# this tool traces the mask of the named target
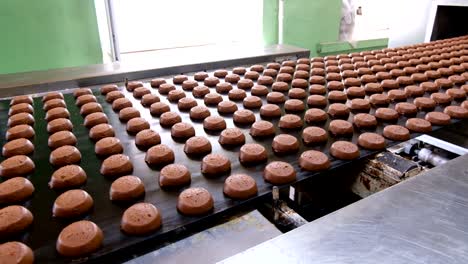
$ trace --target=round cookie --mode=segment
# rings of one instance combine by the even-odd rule
[[[240,149],[239,156],[239,160],[241,164],[245,165],[256,164],[264,162],[268,159],[268,154],[266,150],[262,145],[254,143],[250,143],[248,144],[244,144]]]
[[[95,113],[93,113],[86,116],[84,120],[84,126],[88,128],[91,128],[99,124],[106,124],[108,123],[108,119],[106,114],[99,112]]]
[[[303,101],[298,99],[289,99],[285,102],[284,107],[285,111],[292,112],[303,112],[305,109],[305,105]]]
[[[175,103],[177,102],[181,99],[186,97],[186,95],[184,91],[179,89],[174,89],[176,90],[169,91],[168,95],[167,97],[168,101]]]
[[[354,131],[353,128],[352,124],[350,122],[343,120],[332,120],[329,125],[328,129],[331,134],[335,136],[345,136],[352,135]]]
[[[115,154],[111,156],[110,156],[103,161],[101,165],[100,172],[103,175],[108,177],[112,177],[131,174],[133,170],[133,165],[128,156],[121,154]]]
[[[96,251],[101,247],[103,240],[103,233],[101,229],[94,223],[90,221],[85,220],[81,220],[73,223],[65,227],[60,233],[57,240],[56,247],[57,251],[62,255],[68,257],[76,257],[88,255]]]
[[[160,135],[156,131],[149,129],[144,129],[146,130],[142,130],[136,134],[135,139],[135,143],[139,148],[146,149],[155,145],[157,145],[161,143],[161,139]]]
[[[44,103],[43,108],[43,110],[47,112],[48,111],[52,109],[57,107],[61,107],[66,108],[66,104],[64,100],[62,99],[53,99]]]
[[[175,112],[164,112],[160,117],[160,123],[161,127],[169,128],[176,124],[176,123],[180,123],[182,120],[179,114]]]
[[[35,119],[34,121],[34,117],[31,114],[23,112],[24,113],[20,113],[10,116],[7,122],[7,126],[10,128],[14,126],[25,124],[28,125],[34,125]]]
[[[31,182],[27,178],[21,177],[15,177],[7,180],[1,183],[0,184],[0,204],[5,204],[22,202],[28,199],[34,193],[35,189]]]
[[[119,113],[119,117],[120,121],[125,122],[126,122],[133,118],[139,117],[141,116],[139,110],[133,107],[127,107],[125,108],[120,110]]]
[[[49,162],[54,166],[56,167],[60,167],[73,164],[80,163],[81,159],[81,154],[79,150],[75,147],[73,146],[66,145],[61,147],[60,147],[52,151],[49,158]]]
[[[229,92],[229,91],[233,89],[233,88],[231,84],[227,82],[222,82],[224,83],[218,83],[216,86],[216,92],[221,94],[225,94]]]
[[[408,129],[404,127],[397,125],[387,125],[386,127],[385,125],[383,132],[383,136],[391,140],[398,141],[405,141],[409,139],[410,139],[410,134]]]
[[[377,126],[377,120],[373,115],[362,113],[354,115],[353,120],[354,125],[359,128],[373,128]]]
[[[118,90],[118,86],[114,84],[109,84],[102,86],[100,89],[100,91],[102,95],[106,95],[111,92],[113,91],[117,91]]]
[[[129,92],[133,92],[136,88],[141,87],[143,87],[143,83],[139,81],[131,81],[127,83],[126,84],[126,88]]]
[[[72,218],[77,217],[84,214],[88,212],[92,209],[94,203],[92,198],[86,191],[79,189],[73,189],[75,190],[70,190],[63,193],[57,197],[54,203],[52,211],[54,217],[67,218]]]
[[[0,259],[2,259],[2,262],[6,264],[10,263],[15,264],[33,264],[34,260],[34,255],[32,250],[26,245],[20,242],[13,241],[11,242],[7,242],[0,245]]]
[[[16,139],[23,138],[30,139],[34,138],[35,134],[35,132],[34,130],[31,126],[27,125],[19,125],[8,129],[6,133],[5,138],[9,141]]]
[[[18,95],[20,96],[15,96],[11,99],[10,103],[10,107],[11,106],[22,103],[27,103],[32,105],[33,103],[33,101],[32,96],[26,95]]]
[[[438,92],[436,93],[432,93],[430,97],[432,99],[438,104],[441,105],[446,105],[451,103],[452,99],[453,98],[449,95],[445,93],[442,93]]]
[[[328,137],[327,133],[323,128],[311,126],[306,128],[302,131],[302,138],[305,144],[308,145],[325,143],[328,139]]]
[[[399,116],[398,112],[393,109],[389,108],[378,108],[375,113],[375,117],[380,120],[387,122],[389,122],[396,121],[399,117]]]
[[[153,104],[157,102],[160,102],[160,98],[157,95],[153,94],[144,94],[141,100],[141,104],[145,107],[149,107]]]
[[[264,104],[260,109],[260,113],[261,117],[266,118],[276,118],[281,116],[281,109],[278,105],[274,104]]]
[[[196,106],[190,109],[190,118],[194,120],[203,120],[207,117],[211,115],[211,114],[208,108],[204,106]]]
[[[116,135],[112,126],[106,123],[100,123],[102,124],[98,124],[92,127],[89,132],[89,138],[93,140],[93,141],[97,141],[103,138],[108,137],[113,137]]]
[[[49,134],[52,134],[56,132],[65,130],[72,131],[73,127],[73,125],[69,119],[63,118],[58,118],[48,122],[47,126],[47,130]]]
[[[162,78],[155,78],[157,79],[152,79],[150,82],[151,87],[155,88],[159,88],[159,86],[167,82],[166,81],[166,80]]]
[[[196,215],[201,215],[205,214],[209,212],[213,209],[214,205],[213,197],[206,189],[202,188],[189,188],[180,193],[177,204],[177,208],[179,212],[185,215],[195,216]]]
[[[148,150],[145,157],[145,162],[150,166],[163,166],[174,162],[175,158],[174,152],[167,146],[163,144],[159,144],[148,149]]]
[[[203,98],[206,94],[210,93],[210,89],[208,87],[204,86],[196,86],[192,91],[192,95],[196,98]]]
[[[191,124],[183,122],[182,122],[175,124],[171,129],[171,135],[173,138],[180,139],[187,139],[191,137],[195,136],[195,130],[193,126]]]
[[[292,182],[296,180],[296,172],[294,168],[288,163],[280,161],[273,161],[275,162],[271,162],[265,167],[263,175],[264,179],[272,184],[276,185],[280,185]]]
[[[14,177],[19,176],[26,176],[34,172],[35,168],[35,164],[28,156],[22,155],[17,155],[8,158],[4,160],[0,163],[0,176],[6,178]]]
[[[68,131],[64,130],[66,131],[60,131],[55,133],[50,136],[49,135],[48,144],[49,148],[54,149],[55,149],[62,146],[68,145],[75,146],[77,142],[77,140],[75,136],[72,132]]]
[[[432,131],[432,127],[430,122],[424,119],[418,118],[409,118],[406,122],[405,126],[411,131],[414,132],[425,133],[430,132]]]
[[[116,100],[120,98],[124,98],[125,96],[122,92],[118,91],[112,91],[107,94],[105,99],[107,103],[112,103]]]
[[[350,160],[354,159],[359,158],[360,154],[358,147],[354,144],[350,142],[346,141],[336,141],[331,145],[330,150],[330,154],[334,157],[338,159],[346,160]]]
[[[62,93],[60,92],[50,92],[46,94],[42,97],[42,102],[44,102],[54,99],[64,99],[64,97]]]
[[[129,99],[125,98],[117,98],[119,99],[115,99],[112,103],[112,109],[117,112],[125,108],[130,107],[133,105],[131,101]]]
[[[15,205],[11,205],[0,209],[0,237],[5,238],[15,235],[22,232],[26,229],[32,224],[33,220],[33,216],[30,211],[26,208],[22,206]]]
[[[299,165],[303,170],[310,171],[320,171],[328,169],[331,165],[330,161],[327,155],[319,151],[313,150],[307,150],[309,151],[304,151],[301,155],[299,159]]]
[[[25,138],[19,138],[10,141],[4,144],[2,150],[2,155],[7,158],[10,157],[18,155],[29,155],[33,153],[34,151],[34,147],[33,143],[29,140]]]
[[[241,130],[237,128],[227,128],[222,131],[219,137],[218,141],[221,145],[225,147],[232,146],[243,145],[245,142],[245,136]]]
[[[177,102],[178,108],[181,111],[188,111],[192,108],[198,105],[197,101],[193,98],[187,97],[184,97]]]
[[[151,103],[150,110],[151,115],[155,116],[159,116],[164,113],[170,111],[170,107],[168,104],[161,102],[157,102],[152,104]]]
[[[203,126],[205,130],[212,131],[220,131],[225,129],[226,127],[226,122],[224,118],[220,116],[208,116],[203,122]]]
[[[128,133],[133,135],[143,130],[151,128],[147,120],[146,122],[146,119],[140,117],[136,117],[131,119],[127,122],[126,129]]]
[[[413,116],[417,114],[417,108],[414,104],[405,102],[400,102],[402,103],[397,103],[395,106],[395,110],[400,114],[406,116]]]
[[[251,176],[244,174],[235,174],[230,176],[225,180],[223,190],[224,194],[230,198],[242,200],[247,199],[256,195],[258,190],[257,191],[257,186],[255,180]]]
[[[76,99],[76,106],[81,107],[86,104],[89,103],[93,102],[97,102],[97,100],[95,96],[91,94],[88,94],[80,96]]]
[[[285,154],[294,153],[298,151],[299,149],[299,143],[296,137],[286,134],[281,134],[276,136],[275,136],[272,143],[272,147],[273,151],[277,154]]]
[[[366,149],[375,150],[380,150],[385,148],[385,138],[380,135],[379,134],[366,132],[366,133],[361,134],[358,139],[358,145]]]
[[[59,189],[76,188],[86,183],[87,177],[86,173],[79,165],[66,165],[56,170],[52,175],[48,184],[50,188],[55,189]]]
[[[448,106],[444,108],[444,113],[448,114],[451,118],[460,119],[464,119],[468,118],[468,111],[467,109],[460,106]]]
[[[112,184],[110,188],[109,195],[111,201],[131,201],[143,196],[145,193],[145,188],[143,183],[140,178],[132,175],[126,175],[128,176],[123,176],[115,180]]]
[[[121,224],[121,228],[124,233],[131,235],[141,235],[151,233],[155,231],[160,228],[162,223],[162,219],[161,215],[159,211],[153,204],[147,203],[137,203],[126,209],[122,217]]]
[[[243,103],[244,108],[249,109],[257,109],[261,107],[262,105],[262,101],[260,97],[256,96],[246,96],[248,97],[244,98]]]
[[[34,113],[34,109],[33,106],[27,103],[19,103],[21,104],[16,104],[11,106],[8,111],[8,116],[11,116],[20,113],[27,113],[32,114]]]
[[[345,104],[339,103],[333,103],[328,107],[328,111],[327,112],[331,117],[336,118],[346,118],[348,117],[350,112],[348,108]]]
[[[229,159],[223,155],[219,154],[209,154],[204,157],[202,161],[201,168],[201,173],[207,176],[215,176],[222,175],[230,171],[231,169],[231,163]]]
[[[240,109],[242,110],[237,110],[233,115],[233,119],[234,123],[242,125],[249,125],[255,122],[256,119],[254,113],[251,111],[247,109]]]
[[[188,155],[192,155],[196,156],[201,155],[205,155],[211,152],[212,150],[211,144],[207,138],[199,136],[195,136],[190,138],[185,142],[184,148],[184,152]]]
[[[218,113],[227,115],[229,114],[233,114],[238,109],[236,103],[235,103],[231,101],[223,101],[218,104]]]
[[[123,151],[123,147],[120,141],[117,137],[106,137],[97,141],[95,145],[95,151],[96,155],[103,157],[105,157],[110,156],[116,154],[121,154]]]
[[[140,87],[136,88],[133,92],[133,96],[138,99],[141,99],[144,95],[149,94],[151,94],[151,90],[145,87]]]
[[[159,180],[159,184],[161,188],[172,187],[180,187],[185,185],[189,185],[191,181],[191,175],[187,167],[181,164],[170,164],[163,167],[160,172]]]
[[[316,123],[321,123],[325,122],[328,118],[328,117],[325,111],[322,110],[317,108],[312,108],[307,110],[304,116],[304,121],[309,124]]]
[[[250,135],[253,137],[266,137],[271,136],[275,134],[275,128],[271,122],[261,120],[252,124],[250,131]]]
[[[45,120],[48,122],[58,118],[70,118],[70,114],[68,110],[66,108],[62,107],[56,107],[58,108],[54,108],[46,112]]]
[[[283,129],[298,129],[302,128],[303,124],[303,122],[300,116],[292,114],[285,114],[287,115],[282,116],[279,121],[278,126]]]
[[[430,112],[426,114],[425,119],[425,120],[429,121],[432,125],[435,125],[442,126],[451,124],[451,117],[448,115],[444,113],[440,112]]]

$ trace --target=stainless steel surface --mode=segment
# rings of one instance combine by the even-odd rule
[[[199,264],[213,263],[240,252],[281,234],[279,230],[256,210],[225,223],[203,231],[181,240],[155,251],[129,261],[125,264],[167,263],[184,263]]]
[[[445,150],[458,155],[463,155],[468,154],[468,149],[462,147],[440,139],[425,134],[420,136],[416,138],[415,139],[426,143],[431,145]]]
[[[468,263],[468,155],[465,155],[369,197],[294,230],[225,260],[221,263],[361,263]]]
[[[448,162],[450,160],[446,158],[439,155],[438,155],[427,148],[422,148],[417,152],[418,156],[418,159],[431,164],[434,166],[439,166]]]
[[[262,47],[235,45],[227,46],[206,46],[169,50],[164,50],[141,54],[142,58],[135,58],[113,63],[40,71],[0,75],[0,97],[5,97],[22,94],[38,93],[53,90],[61,90],[65,88],[88,86],[109,83],[122,82],[125,77],[131,80],[141,79],[213,69],[264,62],[274,61],[279,57],[291,56],[298,57],[307,57],[311,54],[309,50],[287,45],[274,45],[266,47]]]

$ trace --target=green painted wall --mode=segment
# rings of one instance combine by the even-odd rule
[[[265,45],[278,44],[278,0],[263,0],[263,40]]]
[[[93,0],[0,0],[0,30],[1,34],[0,47],[0,74],[77,66],[102,63],[102,57],[96,15]]]
[[[383,38],[381,39],[376,39],[364,40],[358,41],[352,45],[348,42],[329,42],[321,43],[317,44],[317,50],[318,56],[324,56],[340,54],[346,54],[356,52],[360,52],[365,50],[369,50],[382,49],[388,47],[388,43],[389,39],[387,38]]]
[[[283,32],[283,43],[297,46],[311,50],[311,56],[317,56],[317,44],[321,42],[330,42],[337,41],[339,37],[339,27],[341,15],[341,0],[284,0],[284,7]]]

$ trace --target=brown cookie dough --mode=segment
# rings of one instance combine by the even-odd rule
[[[293,88],[288,91],[288,97],[291,99],[301,99],[301,100],[306,98],[307,97],[307,93],[306,90],[299,88]],[[268,92],[267,88],[266,90],[266,93],[261,95],[266,95]]]
[[[371,94],[378,93],[382,93],[384,90],[381,84],[379,83],[367,83],[364,87],[366,93]]]
[[[128,107],[121,109],[119,113],[119,117],[120,121],[125,122],[126,122],[133,118],[139,117],[141,116],[139,110],[133,107]]]
[[[66,108],[66,104],[64,100],[62,99],[52,99],[44,103],[43,108],[44,111],[49,111],[51,109],[58,107],[62,107]]]
[[[380,150],[385,148],[385,139],[381,135],[374,133],[368,133],[368,132],[360,135],[358,139],[358,145],[366,149],[375,150]]]
[[[353,118],[353,122],[356,127],[361,128],[373,128],[377,126],[377,122],[376,118],[373,115],[362,113],[358,114],[356,114]]]
[[[383,136],[391,140],[398,141],[405,141],[410,139],[410,134],[408,129],[404,127],[397,125],[387,125],[386,127],[385,125],[383,132]]]
[[[20,138],[32,139],[35,135],[35,131],[34,130],[31,126],[27,125],[19,125],[8,129],[5,136],[8,141],[9,141]]]
[[[299,143],[296,137],[286,134],[281,134],[276,136],[275,136],[272,143],[272,148],[275,153],[280,154],[285,154],[294,153],[298,151],[299,149]]]
[[[160,117],[160,125],[163,127],[169,128],[176,124],[176,123],[180,123],[182,120],[179,114],[175,112],[164,112]]]
[[[218,113],[228,115],[228,114],[232,114],[237,111],[238,108],[237,107],[236,103],[235,103],[231,101],[223,101],[218,104]]]
[[[53,166],[60,167],[67,165],[75,164],[80,163],[81,159],[81,154],[79,150],[75,147],[73,146],[66,145],[61,147],[60,147],[52,151],[49,158],[49,161]]]
[[[248,96],[243,99],[243,104],[244,108],[249,109],[257,109],[261,107],[262,105],[262,101],[260,97],[256,96]]]
[[[186,97],[186,95],[184,91],[179,89],[175,89],[175,90],[170,91],[167,96],[167,99],[171,102],[175,103],[179,101],[181,99],[185,97]]]
[[[247,109],[240,109],[242,110],[237,110],[233,115],[233,119],[234,123],[242,125],[249,125],[255,122],[256,119],[254,113],[251,111]]]
[[[358,98],[354,98],[356,99],[352,99],[349,105],[349,107],[352,111],[357,112],[368,112],[370,109],[370,102],[366,99]]]
[[[307,110],[304,116],[304,121],[309,124],[316,123],[320,123],[325,122],[328,118],[328,117],[325,111],[322,110],[317,108],[312,108],[308,110]]]
[[[163,166],[174,162],[175,158],[174,152],[167,146],[163,144],[159,144],[152,147],[148,149],[148,150],[145,157],[145,161],[148,165],[153,166]]]
[[[138,99],[141,99],[144,95],[149,94],[151,94],[151,90],[145,87],[140,87],[136,88],[133,92],[133,96]]]
[[[196,86],[192,91],[192,95],[196,98],[203,98],[206,94],[210,93],[210,89],[206,86]]]
[[[450,96],[455,100],[457,101],[461,101],[466,99],[466,94],[465,90],[457,88],[451,88],[446,90],[446,93]]]
[[[298,129],[302,128],[303,124],[303,122],[300,116],[292,114],[285,114],[287,115],[282,116],[279,121],[278,126],[283,129]]]
[[[155,116],[159,116],[158,117],[162,114],[170,111],[170,106],[167,104],[163,102],[158,102],[151,104],[150,109],[150,111],[151,115]]]
[[[173,78],[173,83],[176,84],[181,84],[185,81],[189,79],[188,78],[186,75],[181,74],[179,75],[175,75]]]
[[[218,83],[216,86],[216,92],[219,93],[223,94],[227,93],[234,88],[232,86],[231,84],[227,82],[222,82],[224,83]]]
[[[123,109],[128,107],[132,107],[133,104],[132,103],[129,99],[125,98],[118,98],[112,102],[112,109],[117,112],[118,112]]]
[[[177,209],[181,214],[194,216],[197,215],[201,215],[205,214],[209,212],[213,209],[214,205],[213,197],[206,189],[202,188],[189,188],[180,193],[177,204]]]
[[[30,211],[26,208],[22,206],[15,205],[11,205],[0,209],[0,237],[5,238],[21,233],[31,225],[33,221],[33,216]]]
[[[85,220],[81,220],[73,223],[65,227],[60,233],[57,240],[56,247],[57,251],[62,255],[68,257],[74,257],[85,256],[90,254],[98,250],[101,246],[103,242],[103,233],[101,229],[94,223],[90,221]]]
[[[222,103],[223,99],[221,95],[215,92],[211,92],[213,93],[209,93],[204,96],[204,101],[205,105],[210,106],[217,106],[221,101]]]
[[[60,92],[50,92],[46,94],[42,97],[42,102],[44,102],[54,99],[64,99],[64,97],[62,93]]]
[[[159,134],[155,131],[151,129],[144,129],[137,133],[135,137],[135,143],[138,147],[143,149],[147,149],[155,145],[157,145],[161,143],[161,138]]]
[[[442,93],[438,92],[436,93],[432,93],[430,97],[432,99],[438,104],[441,105],[446,105],[451,103],[452,99],[453,98],[449,95],[445,93]]]
[[[442,126],[451,124],[451,117],[448,115],[444,113],[440,112],[430,112],[426,114],[425,119],[425,120],[429,121],[432,125],[435,125]]]
[[[223,155],[219,154],[209,154],[204,157],[202,161],[201,167],[201,171],[204,175],[213,177],[216,176],[222,175],[230,171],[231,169],[231,163],[229,159]]]
[[[220,116],[208,116],[203,122],[203,126],[205,130],[212,131],[220,131],[225,129],[226,127],[226,122],[224,118]]]
[[[198,72],[193,75],[195,76],[193,76],[195,81],[203,81],[205,79],[209,76],[208,73],[204,72]],[[214,75],[217,77],[219,76]],[[186,82],[185,80],[184,84]]]
[[[7,242],[0,245],[0,259],[6,264],[10,263],[15,264],[33,264],[34,260],[34,255],[32,250],[26,245],[20,242],[13,241],[11,242]]]
[[[354,132],[352,124],[350,122],[343,120],[332,120],[329,125],[328,129],[332,135],[339,136],[343,136],[350,135]]]
[[[198,86],[198,82],[193,80],[187,80],[182,83],[182,90],[187,91],[192,91],[193,89],[194,88]],[[205,76],[208,77],[208,75]],[[203,79],[202,82],[204,79],[203,77]]]
[[[2,155],[7,158],[10,157],[18,155],[29,155],[33,153],[34,151],[34,147],[33,143],[29,140],[25,138],[19,138],[10,141],[4,144],[2,150]]]
[[[284,107],[285,111],[294,112],[303,112],[305,109],[305,105],[303,101],[298,99],[289,99],[285,102]]]
[[[328,94],[328,100],[331,102],[339,102],[343,103],[347,101],[348,97],[347,96],[344,92],[340,91],[330,91]]]
[[[299,165],[303,170],[310,171],[321,171],[330,168],[331,164],[329,159],[327,155],[319,151],[313,150],[307,150],[309,151],[304,151],[301,155],[299,159]]]
[[[258,190],[257,191],[257,186],[255,180],[251,176],[244,174],[235,174],[226,178],[223,189],[224,194],[230,198],[242,200],[247,199],[256,195]]]
[[[414,132],[425,133],[430,132],[432,131],[432,127],[430,122],[424,119],[418,118],[409,118],[406,122],[405,126],[411,131]]]
[[[266,137],[271,136],[275,134],[275,128],[271,122],[261,120],[252,124],[250,131],[250,135],[253,137]]]
[[[50,188],[55,189],[59,189],[76,188],[84,184],[87,180],[87,176],[84,170],[80,166],[76,165],[66,165],[56,170],[52,175],[48,184]]]
[[[218,142],[223,146],[234,146],[241,145],[245,144],[245,136],[241,130],[237,128],[228,128],[224,130],[220,134]]]
[[[79,216],[85,214],[91,210],[94,203],[92,198],[86,191],[79,189],[73,189],[75,190],[70,190],[63,193],[57,197],[54,203],[52,211],[54,217],[67,218],[71,218]]]
[[[378,108],[375,113],[375,117],[380,120],[387,122],[389,122],[396,121],[399,117],[399,116],[398,112],[393,109],[389,108]]]
[[[137,203],[126,209],[122,217],[121,224],[121,228],[124,233],[131,235],[142,235],[151,233],[157,230],[161,227],[162,221],[161,215],[159,211],[153,204],[149,203]]]
[[[95,96],[91,94],[87,94],[85,95],[79,96],[76,100],[76,106],[80,107],[88,103],[95,102],[97,102],[97,100]]]
[[[103,175],[108,177],[112,177],[131,174],[133,170],[133,165],[128,156],[121,154],[115,154],[111,156],[110,156],[103,161],[101,165],[100,172]]]
[[[49,148],[54,149],[55,149],[62,146],[68,145],[75,146],[77,142],[77,140],[75,136],[72,132],[68,131],[59,131],[49,136],[48,143]]]
[[[49,132],[49,134],[52,134],[59,131],[65,130],[72,131],[73,129],[73,125],[71,122],[71,121],[66,118],[57,118],[47,123],[47,132]]]
[[[225,77],[225,81],[229,83],[235,84],[236,83],[240,80],[240,76],[238,74],[232,73],[234,74],[229,74]]]
[[[208,77],[204,79],[204,85],[210,87],[214,87],[220,82],[218,78],[219,77],[211,76],[213,77]]]
[[[203,120],[207,117],[211,115],[211,114],[208,108],[204,106],[196,106],[190,109],[190,118],[194,120]]]
[[[181,164],[171,164],[164,166],[161,170],[159,178],[159,184],[161,188],[174,187],[179,187],[189,185],[191,181],[191,175],[187,167]]]
[[[95,151],[96,155],[104,157],[122,153],[123,151],[123,147],[120,141],[117,137],[106,137],[97,141],[95,145]]]
[[[99,112],[95,113],[93,113],[86,116],[84,120],[84,126],[88,128],[91,128],[97,125],[102,124],[106,124],[108,123],[108,119],[106,114]]]
[[[310,95],[307,99],[307,103],[309,107],[314,108],[324,108],[327,104],[327,98],[321,95],[313,94],[315,95]]]
[[[278,105],[272,104],[264,104],[260,109],[260,113],[261,117],[266,118],[276,118],[281,116],[281,109]]]
[[[239,160],[241,164],[245,165],[256,164],[264,162],[268,159],[268,154],[266,150],[262,145],[254,143],[250,143],[248,144],[244,144],[240,149],[239,156]]]
[[[111,91],[113,92],[109,92],[106,96],[106,102],[111,103],[112,103],[116,100],[120,98],[124,98],[125,96],[122,92],[118,91]]]
[[[183,122],[181,122],[172,126],[171,131],[171,135],[173,138],[180,139],[187,139],[191,137],[195,136],[195,130],[191,124]]]
[[[99,103],[95,102],[90,102],[81,106],[80,113],[82,116],[86,116],[92,113],[99,112],[103,112],[102,106]],[[52,109],[48,111],[51,111],[55,109]]]
[[[228,98],[232,101],[240,101],[242,100],[247,96],[245,91],[241,89],[233,89],[228,92]]]
[[[193,156],[205,155],[211,152],[212,148],[211,144],[207,138],[199,136],[195,136],[190,138],[185,142],[184,148],[184,152],[188,155],[195,155]]]
[[[22,202],[26,200],[31,197],[35,189],[31,182],[27,178],[21,177],[15,177],[0,183],[0,204],[5,204]]]
[[[15,126],[24,124],[27,125],[34,125],[35,120],[33,116],[31,114],[27,113],[20,113],[10,116],[7,122],[7,126],[10,128]]]
[[[145,194],[145,187],[143,183],[139,177],[131,175],[126,175],[128,176],[123,176],[115,180],[112,184],[110,188],[109,195],[111,201],[129,201],[134,200],[141,197]]]
[[[388,91],[387,96],[388,94],[389,99],[395,102],[399,102],[406,101],[407,97],[407,95],[406,90],[395,89],[393,90]]]
[[[413,116],[417,114],[417,108],[414,104],[405,102],[400,102],[402,103],[397,103],[395,106],[395,110],[400,114],[406,116]]]
[[[312,126],[305,128],[302,132],[302,139],[303,141],[306,145],[319,144],[325,143],[328,139],[328,135],[326,131],[319,127]]]
[[[280,92],[271,92],[269,93],[268,93],[266,98],[268,103],[275,104],[281,104],[285,102],[286,100],[286,98],[284,94]]]
[[[113,137],[116,135],[112,126],[106,123],[101,123],[103,124],[98,124],[92,127],[89,132],[89,138],[93,140],[93,141],[97,141],[103,138],[108,137]]]
[[[111,92],[114,91],[118,91],[118,86],[114,84],[107,84],[109,85],[105,85],[100,88],[100,91],[102,95],[106,95]]]
[[[257,84],[260,85],[272,85],[274,81],[273,77],[269,76],[260,76],[257,81]],[[307,82],[306,80],[306,84],[308,84]]]
[[[155,88],[159,88],[160,85],[166,83],[166,80],[162,78],[155,78],[157,79],[152,79],[150,82],[151,87]]]
[[[145,94],[142,98],[141,100],[141,104],[145,107],[149,107],[153,104],[157,102],[160,102],[160,99],[157,95],[153,94]]]
[[[179,110],[182,111],[188,111],[192,108],[196,106],[197,106],[197,101],[193,98],[188,97],[184,97],[177,102]]]
[[[26,176],[34,172],[35,168],[35,164],[28,156],[22,155],[17,155],[8,158],[4,160],[0,163],[0,176],[6,178],[14,177],[19,176]]]
[[[312,85],[311,85],[309,89],[309,93],[312,95],[315,94],[320,95],[324,95],[326,93],[327,89],[322,85],[314,84]]]
[[[8,116],[11,116],[20,113],[27,113],[32,114],[34,113],[34,109],[33,106],[27,103],[19,103],[21,104],[16,104],[11,106],[8,112]]]
[[[354,159],[359,158],[360,154],[358,147],[354,144],[350,142],[346,141],[336,141],[331,145],[330,150],[330,154],[334,157],[338,159],[346,160],[350,160]]]
[[[136,134],[141,131],[145,129],[149,129],[150,127],[149,123],[146,120],[146,119],[140,117],[136,117],[131,119],[127,122],[126,129],[129,134]]]
[[[328,107],[328,111],[327,111],[330,116],[334,118],[346,118],[348,117],[350,112],[348,108],[345,104],[339,103],[333,103]]]
[[[444,108],[444,113],[448,114],[451,118],[460,119],[467,119],[468,117],[468,111],[467,109],[460,106],[448,106]]]
[[[143,83],[139,81],[131,81],[126,84],[126,88],[129,92],[133,92],[136,88],[141,87],[143,87]]]
[[[27,103],[32,105],[33,104],[33,100],[32,96],[26,95],[18,95],[20,96],[15,96],[11,99],[10,103],[10,107],[11,106],[22,103]]]
[[[280,161],[275,161],[271,162],[265,167],[263,175],[264,179],[268,182],[275,185],[280,185],[292,182],[296,180],[296,172],[294,168],[288,163]]]

